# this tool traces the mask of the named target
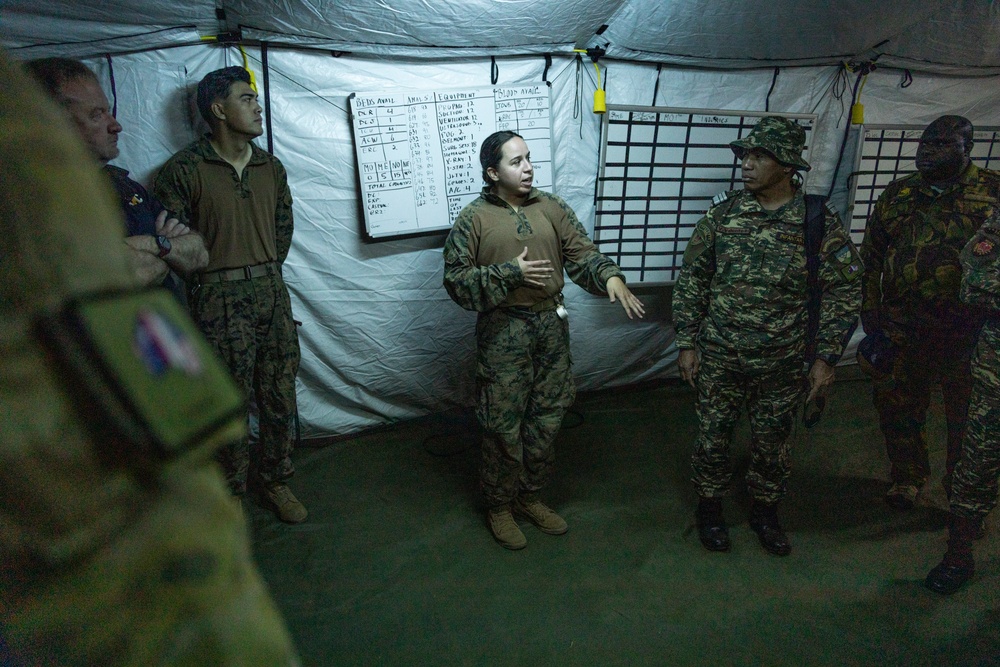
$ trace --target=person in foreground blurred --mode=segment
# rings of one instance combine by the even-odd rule
[[[163,290],[144,291],[131,268],[122,239],[122,216],[108,184],[60,111],[0,52],[0,210],[0,513],[0,665],[295,665],[299,662],[288,632],[251,558],[246,526],[211,455],[217,447],[243,434],[240,393],[176,301]]]

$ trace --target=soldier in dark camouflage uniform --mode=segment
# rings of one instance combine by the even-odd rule
[[[480,197],[462,210],[446,242],[444,284],[452,299],[465,309],[477,311],[477,416],[483,431],[481,482],[488,506],[488,526],[500,545],[510,549],[524,548],[526,539],[513,519],[512,511],[526,517],[547,534],[565,534],[567,523],[537,498],[550,476],[553,462],[553,443],[566,410],[575,399],[566,312],[562,304],[563,268],[574,282],[594,294],[607,294],[612,302],[619,300],[630,318],[644,314],[642,304],[625,285],[619,268],[595,248],[573,211],[560,198],[532,187],[532,168],[526,143],[514,132],[497,132],[482,143],[480,158],[487,186]]]
[[[210,254],[209,265],[198,276],[189,295],[189,306],[197,323],[224,360],[245,392],[255,396],[259,412],[261,456],[255,463],[263,497],[283,521],[297,523],[306,520],[307,510],[294,496],[286,483],[293,473],[291,428],[295,407],[295,378],[301,356],[288,292],[282,277],[282,266],[290,247],[293,229],[292,198],[281,161],[256,147],[251,140],[263,133],[261,109],[247,71],[237,66],[211,72],[198,85],[198,108],[213,131],[172,157],[155,178],[154,191],[165,207],[180,220],[205,238]],[[244,440],[219,455],[234,495],[241,497],[246,491],[251,464],[248,444]]]
[[[747,138],[730,144],[742,161],[745,189],[722,194],[695,227],[672,298],[681,377],[698,389],[699,434],[693,458],[694,482],[700,498],[696,515],[701,543],[711,551],[728,551],[730,542],[720,503],[732,480],[729,452],[732,431],[745,403],[752,431],[750,468],[746,478],[752,503],[750,523],[766,550],[779,556],[790,552],[790,544],[778,521],[776,506],[784,495],[790,468],[787,441],[802,391],[807,327],[807,275],[804,226],[806,209],[804,196],[793,177],[798,169],[810,169],[801,156],[805,139],[804,129],[790,119],[763,117]],[[820,250],[819,280],[822,291],[816,359],[808,374],[810,400],[826,392],[856,316],[860,295],[861,262],[837,214],[827,207]]]
[[[892,483],[885,500],[896,509],[911,509],[930,474],[927,445],[923,434],[932,383],[941,384],[948,430],[946,468],[942,483],[950,495],[952,473],[960,451],[971,389],[970,359],[982,318],[979,309],[959,302],[958,294],[961,275],[959,253],[983,222],[995,211],[1000,195],[1000,174],[979,168],[968,158],[973,144],[973,127],[967,119],[957,116],[943,116],[929,125],[921,137],[916,158],[917,172],[890,184],[878,199],[868,224],[860,252],[867,271],[863,281],[862,324],[868,334],[880,331],[892,341],[894,358],[891,382],[875,383],[873,393],[891,467]]]
[[[127,259],[121,213],[106,179],[57,108],[0,54],[0,234],[0,561],[0,664],[101,666],[222,665],[253,667],[299,664],[288,633],[252,561],[245,522],[233,504],[211,452],[243,430],[237,417],[224,431],[199,439],[178,455],[154,457],[116,427],[114,416],[99,411],[86,399],[98,387],[109,389],[99,373],[71,373],[57,363],[61,353],[43,344],[41,317],[78,300],[118,290],[150,307],[150,298],[133,295],[139,285]],[[119,360],[133,353],[133,346],[116,338]],[[179,398],[168,393],[159,398],[174,410]],[[95,346],[94,354],[103,357],[114,351]]]
[[[971,363],[972,387],[967,424],[958,461],[955,467],[951,494],[948,549],[942,562],[928,574],[925,585],[937,592],[947,594],[955,592],[974,574],[972,541],[978,534],[983,518],[996,506],[1000,473],[1000,210],[981,227],[960,254],[963,271],[960,292],[962,302],[983,308],[986,312],[985,322],[980,332]]]

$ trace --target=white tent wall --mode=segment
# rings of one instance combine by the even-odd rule
[[[360,91],[394,92],[489,86],[490,57],[434,58],[333,56],[327,51],[272,47],[268,52],[270,113],[275,153],[287,167],[295,203],[296,230],[285,271],[300,329],[303,358],[297,390],[304,436],[344,434],[473,402],[475,315],[454,306],[441,286],[444,233],[372,242],[363,232],[354,145],[347,114],[347,95]],[[112,56],[119,117],[125,128],[118,163],[148,184],[157,167],[204,129],[189,105],[193,86],[208,71],[243,61],[237,48],[200,44]],[[676,375],[673,333],[669,324],[669,287],[637,287],[649,310],[645,321],[629,322],[619,307],[567,285],[575,375],[580,389],[593,389]],[[550,67],[554,190],[574,207],[585,227],[592,231],[600,144],[600,118],[591,112],[595,68],[586,58],[579,66],[566,48]],[[607,59],[607,103],[764,111],[774,69],[715,70],[664,66],[658,74],[655,63]],[[914,73],[912,86],[900,88],[901,71],[880,69],[869,76],[862,97],[869,123],[926,123],[942,113],[963,113],[979,125],[1000,123],[995,80]],[[769,99],[771,111],[813,113],[820,117],[811,147],[808,189],[823,193],[829,187],[849,112],[850,88],[842,100],[832,95],[839,68],[832,65],[781,69]],[[541,82],[545,62],[541,55],[498,57],[499,86]],[[109,91],[109,68],[105,59],[87,59]],[[260,85],[263,81],[260,49],[245,48]],[[851,162],[845,161],[837,182],[845,181]],[[31,48],[30,56],[50,55]]]

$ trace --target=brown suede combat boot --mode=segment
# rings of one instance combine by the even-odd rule
[[[504,505],[499,507],[490,509],[487,514],[487,524],[493,536],[500,545],[507,549],[514,550],[523,549],[527,544],[527,540],[512,516],[510,505]]]
[[[542,532],[552,535],[562,535],[568,531],[568,525],[558,514],[541,502],[536,494],[525,494],[514,500],[513,511],[519,515],[526,518],[537,526]]]
[[[289,523],[301,523],[307,518],[308,513],[305,507],[293,494],[287,484],[279,482],[263,486],[263,497],[271,506],[280,520]]]

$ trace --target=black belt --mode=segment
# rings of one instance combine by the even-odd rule
[[[529,306],[510,306],[506,309],[524,312],[538,313],[551,310],[555,310],[562,302],[562,295],[560,293]]]
[[[202,273],[198,276],[200,284],[244,280],[266,276],[278,271],[278,266],[276,262],[270,262],[261,264],[221,270]]]

